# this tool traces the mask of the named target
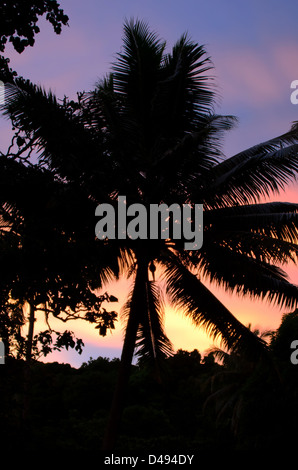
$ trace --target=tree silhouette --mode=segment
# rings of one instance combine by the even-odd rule
[[[281,323],[278,329],[273,332],[270,343],[270,347],[273,352],[275,356],[283,364],[283,368],[285,365],[289,366],[292,360],[291,356],[297,348],[298,330],[298,308],[292,312],[284,314],[282,317]],[[292,355],[295,357],[295,354]],[[293,362],[296,364],[296,361]]]
[[[39,162],[68,184],[83,191],[94,208],[101,203],[115,204],[119,195],[125,195],[128,203],[140,203],[148,208],[151,203],[204,204],[204,241],[201,250],[184,250],[184,241],[173,238],[152,240],[137,239],[99,240],[102,253],[109,252],[101,269],[118,266],[134,277],[132,290],[125,308],[127,320],[119,376],[104,444],[106,450],[114,447],[131,364],[134,352],[155,362],[171,353],[171,344],[163,328],[163,306],[157,281],[150,280],[157,267],[163,273],[168,299],[214,338],[220,337],[225,347],[237,353],[249,353],[253,358],[267,351],[266,343],[247,328],[214,296],[203,282],[208,280],[240,295],[256,296],[291,308],[298,303],[298,288],[287,280],[285,272],[277,265],[293,260],[297,255],[297,203],[260,203],[262,198],[285,188],[287,182],[294,178],[298,168],[297,124],[293,124],[289,132],[228,158],[223,155],[221,145],[224,132],[233,128],[235,117],[217,115],[214,111],[216,97],[209,74],[212,65],[203,48],[183,34],[170,53],[166,52],[166,44],[142,22],[130,20],[124,24],[123,50],[118,55],[111,74],[98,83],[94,91],[78,95],[77,101],[59,103],[54,95],[27,81],[15,78],[6,87],[6,99],[3,109],[20,133],[25,132],[39,157]],[[94,234],[95,217],[90,217],[84,227]]]
[[[83,318],[94,324],[102,335],[106,334],[107,329],[113,328],[116,315],[114,311],[108,312],[102,307],[103,302],[117,301],[115,297],[104,294],[99,295],[96,290],[102,286],[101,277],[104,270],[99,270],[100,261],[97,262],[97,272],[93,263],[87,262],[92,248],[92,257],[96,252],[91,235],[84,236],[84,217],[88,212],[88,199],[83,204],[83,197],[69,188],[65,183],[55,181],[54,175],[36,165],[27,165],[23,162],[2,155],[0,159],[1,174],[0,181],[2,191],[0,199],[0,257],[3,270],[0,281],[0,286],[3,292],[2,301],[5,299],[3,307],[11,311],[13,307],[12,303],[29,306],[29,329],[26,344],[26,360],[31,361],[33,341],[45,340],[47,336],[34,339],[34,324],[37,311],[43,311],[50,331],[49,315],[64,321],[71,319]],[[66,336],[58,334],[59,345],[62,346],[62,337],[66,340]],[[81,226],[76,229],[76,218],[80,216]],[[72,342],[66,341],[67,348]]]
[[[61,34],[62,25],[67,25],[68,18],[60,7],[56,0],[28,0],[24,2],[16,0],[1,1],[0,10],[1,21],[0,38],[0,51],[4,53],[8,38],[17,52],[22,53],[26,47],[35,45],[35,35],[39,33],[40,29],[37,25],[40,16],[46,15],[46,20],[51,23],[56,34]]]
[[[46,20],[51,23],[56,34],[60,34],[63,26],[68,25],[68,17],[60,7],[56,0],[29,0],[25,2],[16,0],[10,0],[6,1],[2,1],[0,7],[0,15],[1,19],[0,30],[0,52],[4,53],[8,41],[12,44],[14,48],[18,53],[22,53],[27,47],[34,45],[36,35],[40,30],[37,24],[40,17],[46,15]],[[0,67],[3,81],[11,79],[15,76],[17,76],[17,72],[13,71],[9,66],[10,59],[0,55]]]
[[[254,375],[257,375],[256,371],[265,370],[267,374],[276,375],[275,368],[272,357],[268,350],[268,355],[260,357],[259,360],[253,360],[234,351],[229,352],[228,350],[217,347],[211,347],[208,351],[223,367],[210,376],[207,381],[210,387],[210,393],[204,404],[204,410],[212,403],[216,411],[216,424],[218,425],[225,420],[227,420],[233,434],[237,435],[242,413],[245,406],[247,391]],[[272,332],[270,331],[264,331],[260,332],[257,328],[251,331],[257,336],[265,340],[268,345]],[[251,325],[248,325],[249,330]]]

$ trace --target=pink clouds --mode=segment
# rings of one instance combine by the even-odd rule
[[[273,56],[276,64],[279,68],[280,73],[290,84],[292,80],[298,79],[298,43],[289,42],[285,43],[276,45],[273,51]]]
[[[215,67],[221,92],[225,101],[239,105],[244,104],[249,107],[262,108],[267,105],[271,106],[283,102],[285,94],[290,98],[290,85],[291,81],[298,78],[298,60],[294,62],[293,58],[298,56],[298,44],[287,42],[268,47],[266,51],[248,47],[234,47],[229,50],[225,50],[215,61]]]
[[[238,103],[252,103],[256,106],[264,106],[265,103],[270,102],[274,99],[278,93],[278,84],[275,77],[272,76],[268,67],[256,53],[248,50],[242,51],[236,51],[226,59],[223,69],[223,82],[222,86],[225,98],[228,97],[231,101],[231,98]]]
[[[33,48],[27,48],[21,55],[14,51],[11,46],[8,46],[7,51],[11,60],[10,66],[21,75],[35,83],[42,86],[47,90],[51,89],[60,99],[65,95],[75,99],[76,91],[82,91],[82,89],[91,89],[98,78],[106,73],[108,67],[104,58],[103,46],[105,42],[98,38],[95,40],[90,36],[86,30],[67,28],[63,30],[60,36],[55,35],[47,23],[41,25],[41,33],[37,36],[35,44]]]

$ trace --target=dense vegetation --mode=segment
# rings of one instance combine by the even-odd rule
[[[298,366],[291,363],[290,343],[298,330],[297,311],[284,317],[280,328],[271,336],[268,360],[255,363],[246,362],[237,355],[225,354],[223,362],[214,359],[219,356],[213,352],[202,357],[197,350],[190,352],[180,350],[163,362],[162,381],[157,380],[152,370],[146,366],[134,365],[130,380],[119,438],[115,452],[147,452],[158,451],[167,452],[188,451],[201,452],[213,450],[264,450],[290,448],[295,442],[295,428],[298,415],[297,393],[298,377]],[[24,417],[24,380],[25,362],[10,358],[0,369],[1,379],[0,383],[1,397],[0,409],[1,429],[1,443],[11,451],[18,441],[18,448],[33,451],[82,451],[93,452],[100,449],[120,360],[98,357],[76,369],[67,364],[35,362],[32,366],[30,392],[30,413]]]

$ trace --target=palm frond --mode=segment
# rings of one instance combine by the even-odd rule
[[[226,365],[228,363],[231,356],[228,351],[225,350],[219,347],[214,346],[207,349],[206,354],[211,354],[220,362]]]
[[[292,126],[290,131],[278,137],[253,147],[225,160],[212,168],[206,180],[206,186],[204,194],[205,199],[204,203],[210,207],[222,207],[228,205],[234,205],[259,202],[261,198],[270,196],[273,193],[277,193],[285,188],[288,183],[296,178],[298,169],[298,124]]]
[[[170,356],[173,352],[171,343],[165,334],[163,325],[164,307],[162,303],[161,294],[156,284],[152,281],[148,281],[146,287],[147,299],[147,315],[143,318],[140,319],[140,324],[137,336],[137,355],[143,360],[154,359],[154,361]]]
[[[298,286],[290,283],[287,279],[287,274],[279,267],[269,263],[259,257],[259,259],[231,248],[227,245],[218,243],[209,243],[206,239],[196,261],[196,265],[201,275],[210,281],[232,292],[242,295],[254,296],[285,307],[290,308],[298,304]],[[254,252],[257,253],[257,245]],[[274,256],[278,259],[278,253]],[[283,254],[283,261],[286,254]],[[291,254],[287,257],[291,259]],[[265,258],[263,249],[263,258]],[[252,246],[250,251],[253,252]],[[271,251],[270,255],[273,256]]]
[[[143,287],[143,306],[138,312],[139,327],[138,328],[136,340],[136,356],[143,362],[152,361],[157,364],[160,359],[170,356],[173,352],[171,343],[164,332],[163,320],[164,314],[164,306],[160,290],[155,282],[147,280],[146,284]],[[135,292],[135,285],[134,285],[125,304],[121,310],[122,318],[128,320],[133,304]]]
[[[190,257],[185,254],[181,257],[187,258],[196,265],[200,264],[200,260],[205,260],[214,258],[214,251],[225,260],[234,253],[244,255],[257,260],[278,263],[297,261],[298,239],[298,205],[294,203],[273,202],[263,204],[241,205],[204,211],[204,243],[202,249],[191,253]]]
[[[209,115],[200,118],[200,123],[195,131],[186,133],[179,139],[176,138],[172,147],[168,141],[166,149],[163,153],[158,152],[152,166],[152,172],[156,177],[157,180],[162,181],[163,194],[168,191],[184,201],[190,201],[192,192],[198,193],[200,186],[200,180],[204,181],[205,176],[212,167],[218,163],[218,158],[222,155],[221,142],[221,134],[234,126],[235,120],[234,116],[227,116]]]
[[[51,91],[47,92],[41,87],[33,84],[28,80],[18,79],[13,83],[6,84],[6,99],[0,108],[4,116],[10,118],[14,126],[29,133],[39,161],[47,163],[48,167],[59,172],[61,178],[81,180],[86,172],[90,172],[88,176],[93,178],[100,170],[98,157],[100,146],[100,136],[95,143],[92,135],[81,121],[80,115],[75,113],[67,103],[60,103],[56,97]]]
[[[212,85],[212,78],[209,73],[213,68],[213,64],[208,56],[204,47],[193,42],[188,38],[187,34],[183,34],[174,46],[171,53],[165,55],[163,59],[163,65],[161,71],[161,78],[159,82],[155,102],[158,122],[161,127],[164,136],[171,136],[176,135],[179,139],[181,136],[181,132],[198,130],[201,118],[206,115],[213,114],[213,109],[215,94]]]
[[[298,204],[285,202],[269,202],[267,203],[240,205],[211,210],[206,210],[204,214],[204,222],[207,227],[212,226],[213,230],[223,231],[227,230],[234,231],[248,231],[261,233],[287,241],[294,243],[298,242]]]
[[[184,313],[191,318],[195,325],[203,327],[213,340],[220,339],[223,345],[230,350],[237,352],[242,352],[247,353],[253,357],[264,353],[267,349],[265,342],[256,336],[235,317],[207,288],[201,281],[182,264],[172,260],[168,260],[164,262],[165,264],[165,276],[167,284],[166,289],[171,302]]]
[[[120,94],[124,94],[128,102],[127,104],[132,107],[136,116],[144,125],[147,119],[146,114],[149,108],[157,77],[157,72],[160,66],[165,46],[165,42],[161,41],[154,32],[150,31],[148,26],[145,22],[130,20],[124,23],[123,53],[117,53],[117,60],[113,66],[113,76],[114,90]]]

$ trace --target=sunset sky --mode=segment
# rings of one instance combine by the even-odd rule
[[[65,96],[75,99],[77,91],[89,90],[93,88],[96,81],[108,72],[117,52],[121,50],[124,19],[133,17],[144,20],[165,40],[170,49],[183,32],[187,32],[194,41],[204,45],[214,64],[214,73],[219,96],[216,112],[222,114],[231,114],[238,117],[239,123],[236,129],[227,134],[224,149],[225,155],[230,156],[252,145],[286,132],[293,121],[298,120],[298,106],[291,103],[291,82],[298,79],[298,37],[297,20],[298,8],[296,0],[252,0],[248,2],[241,0],[214,0],[209,2],[197,0],[152,0],[148,1],[136,0],[61,0],[60,4],[69,18],[69,27],[64,27],[61,36],[55,35],[50,25],[44,20],[40,20],[41,32],[37,35],[35,47],[25,50],[20,56],[9,45],[4,53],[11,58],[11,67],[24,77],[51,90],[61,99]],[[90,324],[71,324],[66,327],[72,330],[85,342],[84,354],[65,353],[53,354],[46,359],[68,362],[77,367],[84,361],[100,356],[120,357],[122,341],[122,328],[120,320],[119,325],[114,333],[102,339]],[[234,315],[246,324],[251,323],[253,328],[270,329],[278,327],[284,310],[259,302],[238,298],[212,288]],[[165,323],[167,333],[175,348],[191,350],[195,348],[202,352],[213,344],[209,338],[181,315],[167,307]],[[130,283],[124,280],[117,284],[107,285],[107,291],[119,298],[119,303],[111,307],[120,310]],[[10,139],[9,123],[0,118],[0,150],[4,151]],[[271,199],[298,202],[298,183],[292,183],[287,192]],[[287,269],[291,280],[298,285],[298,270],[295,265]],[[65,324],[58,325],[62,331]]]

